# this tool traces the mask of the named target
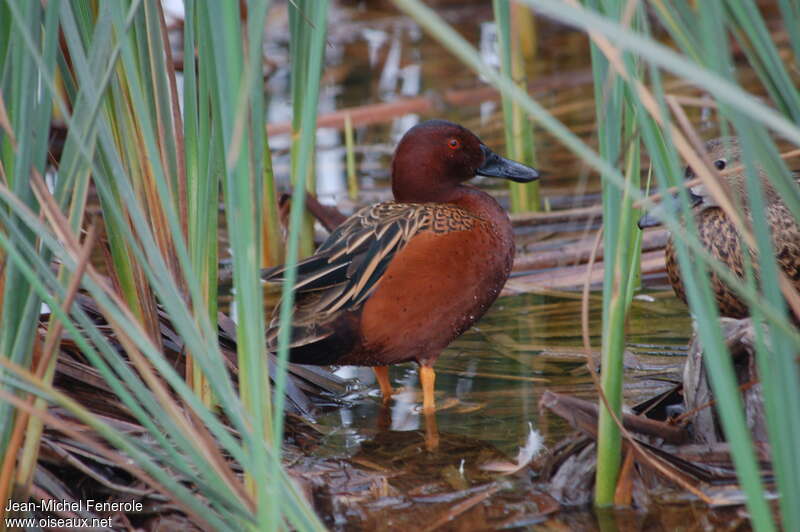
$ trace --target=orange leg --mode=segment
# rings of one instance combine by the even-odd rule
[[[393,393],[393,390],[390,382],[388,366],[375,366],[373,369],[381,391],[382,393],[384,403],[388,403]]]
[[[437,450],[439,443],[439,435],[436,421],[435,406],[435,372],[431,366],[422,365],[420,368],[420,378],[423,394],[423,414],[425,419],[426,447],[428,451],[433,451]]]
[[[423,394],[423,409],[426,413],[435,412],[435,370],[430,366],[422,365],[420,368],[419,373]]]
[[[425,437],[426,449],[431,452],[436,451],[438,448],[440,440],[436,418],[436,414],[434,410],[429,410],[431,411],[424,410],[423,413],[425,424]]]

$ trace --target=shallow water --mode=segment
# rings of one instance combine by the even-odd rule
[[[560,295],[519,295],[500,298],[487,315],[443,352],[436,364],[436,386],[438,447],[429,447],[429,425],[420,410],[421,395],[414,363],[391,367],[392,384],[398,392],[385,408],[370,368],[340,368],[339,375],[359,378],[364,389],[348,397],[342,407],[330,409],[317,419],[322,436],[310,453],[297,460],[292,469],[315,484],[317,500],[329,501],[323,516],[330,528],[345,530],[405,530],[432,529],[441,525],[454,530],[537,528],[545,530],[660,530],[716,528],[747,521],[734,509],[711,511],[682,498],[680,504],[654,504],[645,509],[619,511],[603,518],[587,507],[560,509],[548,492],[538,485],[536,467],[505,476],[532,455],[520,456],[525,445],[534,457],[575,431],[562,419],[537,405],[546,389],[596,401],[597,396],[582,346],[579,295],[566,292]],[[672,387],[680,371],[692,325],[684,307],[669,291],[650,291],[633,303],[626,356],[625,402],[629,407]],[[591,353],[596,356],[599,339],[600,299],[593,295],[590,316]]]
[[[541,433],[545,444],[553,443],[571,431],[562,419],[539,409],[538,402],[545,389],[593,399],[596,395],[581,340],[580,309],[581,303],[576,294],[564,293],[563,297],[531,294],[505,297],[498,300],[484,318],[447,348],[436,362],[437,419],[439,431],[479,439],[512,456],[524,445],[531,427]],[[647,300],[635,300],[629,330],[625,395],[629,405],[670,388],[670,382],[676,380],[691,330],[691,324],[684,306],[667,291],[647,293]],[[360,444],[382,430],[407,431],[425,428],[419,408],[421,397],[415,363],[391,367],[392,384],[398,391],[387,412],[382,402],[370,368],[341,368],[337,373],[344,377],[357,377],[367,389],[349,397],[345,407],[324,414],[318,421],[330,430],[321,447],[329,455],[350,454],[358,451]],[[592,355],[597,355],[600,316],[599,299],[593,298],[590,316],[590,331],[593,348]]]

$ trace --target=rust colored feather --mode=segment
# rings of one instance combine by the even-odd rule
[[[319,341],[333,334],[337,313],[357,310],[375,289],[394,256],[417,235],[424,232],[442,234],[454,231],[467,231],[483,221],[478,217],[453,205],[428,203],[404,203],[386,202],[361,209],[339,226],[319,248],[314,255],[298,263],[295,290],[296,306],[290,345],[294,347]],[[284,282],[285,266],[265,271],[263,278],[269,282]],[[268,328],[268,343],[270,350],[275,348],[279,316],[275,313]]]

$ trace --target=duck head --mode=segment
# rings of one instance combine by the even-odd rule
[[[740,201],[746,197],[746,171],[743,165],[742,156],[742,150],[738,137],[720,137],[708,141],[705,146],[708,157],[718,172],[734,169],[720,176],[722,185],[732,197],[736,198]],[[716,200],[704,184],[700,183],[688,189],[690,203],[693,212],[698,213],[706,209],[719,206]],[[680,202],[677,195],[671,195],[662,199],[662,203],[655,212],[648,213],[639,220],[639,227],[643,228],[661,224],[658,211],[677,213],[680,209]],[[779,195],[771,184],[763,169],[759,167],[758,171],[765,195],[767,205],[780,201]],[[683,175],[686,180],[694,179],[696,175],[692,168],[687,166]],[[745,201],[743,206],[746,212],[749,208]]]
[[[740,203],[745,212],[749,212],[749,204],[745,199],[747,195],[747,176],[740,141],[737,137],[721,137],[707,141],[705,147],[709,158],[719,172],[727,171],[721,176],[721,182],[729,196]],[[700,199],[693,206],[696,211],[718,206],[717,201],[702,183],[689,188],[692,195]],[[766,204],[770,205],[780,201],[780,196],[772,184],[764,169],[760,164],[756,164],[759,179]],[[696,175],[688,166],[685,173],[686,179],[692,179]]]
[[[405,134],[396,148],[392,164],[392,189],[396,202],[447,202],[456,195],[462,183],[478,175],[507,179],[517,182],[530,182],[540,177],[537,171],[520,163],[501,157],[488,148],[476,135],[462,126],[443,120],[430,120],[416,125]]]

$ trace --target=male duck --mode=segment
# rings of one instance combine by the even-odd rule
[[[433,412],[435,374],[432,366],[441,351],[482,316],[498,296],[509,275],[515,250],[511,223],[505,211],[489,194],[464,183],[477,175],[529,182],[539,178],[536,170],[496,155],[466,128],[443,120],[429,120],[410,129],[397,145],[392,164],[392,187],[394,201],[363,208],[342,223],[311,257],[299,262],[294,290],[296,298],[292,325],[290,358],[292,362],[316,365],[354,365],[373,366],[385,401],[392,395],[387,366],[415,360],[420,366],[424,411]],[[275,350],[279,320],[275,313],[268,329],[268,347]],[[284,266],[267,271],[266,280],[276,282],[284,281]]]

